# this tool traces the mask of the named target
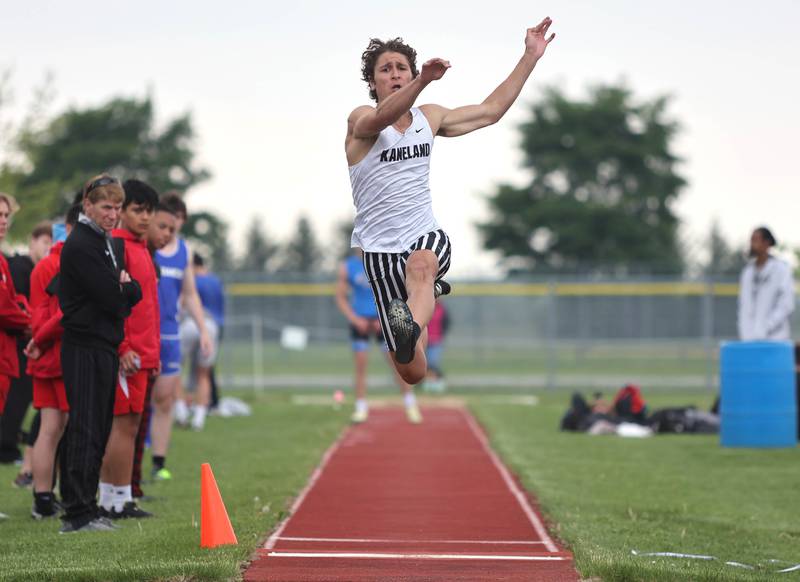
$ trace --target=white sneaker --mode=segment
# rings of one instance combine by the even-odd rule
[[[184,427],[188,425],[189,421],[190,411],[184,400],[176,400],[173,409],[173,418],[177,424]]]
[[[421,413],[418,406],[415,404],[406,407],[406,412],[407,420],[412,424],[421,424],[423,420]]]
[[[366,421],[368,417],[369,411],[365,408],[366,409],[357,410],[352,414],[351,419],[352,424],[358,424],[362,423]]]
[[[203,430],[207,414],[207,409],[203,407],[195,407],[194,414],[191,423],[191,428],[196,431],[201,431]]]

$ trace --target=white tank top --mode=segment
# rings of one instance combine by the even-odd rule
[[[353,199],[356,210],[355,224],[350,246],[362,248],[365,252],[389,252],[394,253],[406,251],[420,236],[439,228],[433,215],[429,181],[429,168],[434,136],[425,116],[418,108],[411,108],[412,122],[404,134],[390,126],[381,131],[374,145],[363,159],[349,168]]]

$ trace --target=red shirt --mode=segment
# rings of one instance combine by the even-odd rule
[[[437,345],[443,342],[445,331],[445,321],[446,313],[445,309],[441,303],[435,302],[434,311],[428,326],[428,341],[429,345]]]
[[[64,243],[60,241],[51,247],[50,253],[35,266],[31,276],[31,295],[30,302],[32,314],[32,326],[34,343],[42,350],[42,355],[36,360],[28,359],[27,374],[39,378],[57,378],[62,376],[60,353],[63,330],[61,323],[62,313],[59,306],[58,295],[56,291],[48,292],[47,288],[59,272],[61,250]]]
[[[19,304],[20,299],[17,295],[11,276],[6,258],[0,253],[0,374],[13,377],[19,377],[19,363],[15,336],[9,333],[27,328],[30,324],[30,315]]]
[[[138,354],[141,360],[140,369],[147,370],[158,368],[160,357],[160,329],[157,276],[154,264],[145,242],[126,229],[116,229],[111,232],[113,237],[123,239],[125,244],[125,261],[126,269],[130,276],[139,283],[142,293],[142,300],[134,306],[124,325],[124,338],[119,347],[119,354],[123,355],[131,349]]]

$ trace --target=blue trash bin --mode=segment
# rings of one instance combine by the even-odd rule
[[[797,405],[794,348],[790,342],[765,342],[728,342],[722,344],[720,360],[721,402],[721,445],[725,447],[794,447],[797,442]]]

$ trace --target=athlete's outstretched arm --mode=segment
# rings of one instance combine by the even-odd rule
[[[520,94],[522,88],[549,44],[555,37],[555,32],[548,37],[547,33],[552,21],[548,16],[535,27],[527,29],[525,40],[525,52],[511,73],[481,104],[449,109],[434,105],[422,106],[429,120],[433,119],[434,123],[438,120],[438,135],[449,137],[459,136],[495,123],[501,119]]]
[[[419,75],[408,84],[387,97],[381,100],[375,108],[365,106],[355,109],[350,117],[349,124],[353,137],[361,139],[377,135],[384,129],[399,120],[414,104],[417,98],[425,87],[433,81],[441,79],[450,66],[448,61],[438,58],[428,60],[423,64]]]

